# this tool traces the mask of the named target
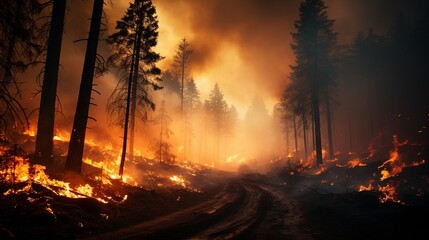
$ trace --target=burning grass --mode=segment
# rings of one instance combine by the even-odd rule
[[[392,202],[402,204],[411,204],[423,202],[419,199],[426,199],[429,194],[428,165],[425,159],[426,154],[421,154],[426,151],[424,145],[411,144],[405,140],[401,142],[397,136],[393,136],[392,147],[388,153],[382,154],[379,150],[378,152],[370,145],[368,153],[352,153],[343,154],[337,153],[332,160],[325,159],[323,165],[319,166],[315,166],[314,157],[307,162],[302,159],[296,160],[289,158],[279,175],[285,176],[286,182],[290,185],[297,184],[301,184],[324,193],[342,193],[355,191],[360,192],[373,192],[377,194],[380,203]]]

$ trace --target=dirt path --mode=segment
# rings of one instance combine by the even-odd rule
[[[286,196],[279,186],[270,185],[243,180],[234,180],[223,187],[221,191],[208,200],[195,206],[177,211],[177,212],[135,225],[110,232],[94,235],[83,239],[208,239],[313,239],[309,233],[300,227],[302,215],[298,205]]]

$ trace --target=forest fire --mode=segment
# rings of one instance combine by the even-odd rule
[[[377,168],[381,169],[381,176],[380,180],[382,181],[387,179],[391,177],[397,176],[405,167],[414,166],[420,165],[425,163],[425,161],[423,160],[419,162],[413,161],[412,163],[408,164],[404,161],[402,160],[400,155],[399,153],[399,149],[401,146],[405,146],[409,142],[407,140],[403,142],[399,142],[398,138],[395,134],[393,137],[393,141],[394,149],[390,151],[390,158],[387,160],[381,165]]]
[[[101,202],[107,203],[107,200],[101,197],[97,196],[94,192],[94,188],[88,184],[80,185],[75,187],[71,187],[69,182],[65,182],[63,181],[50,178],[45,172],[45,166],[38,165],[36,164],[31,166],[28,161],[28,159],[24,159],[21,157],[14,157],[13,161],[9,165],[9,167],[4,168],[0,170],[0,174],[3,178],[3,181],[9,182],[13,185],[22,182],[26,182],[28,183],[24,188],[18,191],[29,191],[32,187],[32,183],[37,183],[45,187],[58,195],[67,197],[72,198],[81,198],[90,197],[96,199]],[[12,188],[4,193],[6,195],[10,194],[16,191],[13,186]]]
[[[129,1],[3,0],[0,15],[0,239],[259,239],[393,239],[398,236],[413,239],[429,239],[428,230],[421,219],[429,215],[428,80],[427,63],[429,35],[429,5],[423,0],[337,1],[315,0],[267,1],[234,0],[198,1],[133,0]]]

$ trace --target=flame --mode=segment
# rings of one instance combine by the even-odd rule
[[[369,184],[367,186],[361,185],[358,190],[359,192],[366,191],[370,191],[375,190],[375,189],[381,193],[382,194],[379,198],[379,202],[381,203],[385,203],[389,201],[397,203],[402,203],[398,197],[398,195],[396,191],[396,187],[390,184],[385,185],[387,186],[382,186],[378,185],[377,188],[377,189],[372,185],[373,180],[371,180]]]
[[[29,128],[27,129],[23,132],[24,135],[28,135],[29,136],[34,137],[36,136],[36,132],[35,129]]]
[[[366,191],[370,191],[374,189],[374,186],[373,188],[372,183],[368,183],[370,184],[368,186],[360,185],[358,190],[359,192]]]
[[[384,202],[390,201],[398,203],[402,203],[401,202],[398,197],[395,187],[389,184],[385,185],[387,186],[379,186],[378,189],[383,195],[379,199],[381,203],[386,203]]]
[[[358,167],[362,167],[367,165],[364,163],[363,164],[361,160],[358,156],[357,158],[351,159],[351,160],[346,163],[348,164],[342,165],[338,164],[335,166],[342,167],[353,168]]]
[[[185,179],[183,177],[175,175],[174,175],[169,178],[169,179],[179,185],[184,186],[182,187],[186,188]]]
[[[112,197],[102,194],[103,193],[96,194],[93,187],[89,184],[79,185],[73,188],[69,182],[67,182],[50,178],[45,172],[46,166],[38,165],[37,164],[30,166],[28,159],[16,156],[13,161],[5,168],[0,170],[1,180],[14,183],[21,182],[27,182],[27,185],[20,189],[11,189],[2,194],[7,195],[12,193],[27,192],[31,190],[33,183],[38,183],[58,195],[70,198],[84,198],[91,197],[103,203],[108,203],[108,201],[114,201]],[[127,199],[126,194],[119,202],[123,202]]]
[[[56,129],[56,132],[53,138],[54,140],[64,142],[68,142],[70,138],[70,133],[66,131],[63,131]]]
[[[87,157],[83,159],[83,162],[93,166],[102,170],[102,174],[109,176],[109,178],[114,179],[121,179],[121,181],[130,185],[137,186],[139,185],[134,179],[133,177],[125,173],[124,173],[122,177],[118,174],[121,156],[122,155],[118,155],[114,161],[104,160],[106,161],[95,161]],[[105,184],[112,185],[112,184],[108,178],[99,177],[95,178],[102,181],[102,184]]]
[[[386,179],[397,175],[402,172],[403,168],[407,167],[406,163],[402,162],[398,151],[400,146],[402,146],[408,143],[408,141],[407,140],[401,143],[398,139],[397,135],[394,135],[393,138],[394,149],[390,152],[390,158],[377,168],[382,169],[381,172],[382,177],[379,179],[382,181]],[[388,165],[390,168],[390,172],[387,167]]]

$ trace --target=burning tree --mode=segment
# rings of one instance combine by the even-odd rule
[[[317,163],[322,165],[322,150],[321,137],[320,114],[320,100],[324,96],[328,95],[328,90],[333,84],[332,76],[333,70],[332,55],[336,40],[337,35],[332,29],[334,21],[328,18],[326,10],[327,8],[322,0],[304,0],[300,6],[300,15],[299,20],[295,22],[296,32],[292,33],[293,42],[291,45],[296,58],[296,65],[291,67],[292,72],[290,78],[292,82],[286,91],[292,93],[287,96],[289,101],[296,101],[294,112],[297,114],[302,113],[303,129],[305,131],[307,123],[307,117],[311,115],[311,123],[314,124],[314,133]],[[329,115],[329,103],[327,103],[327,111]],[[329,101],[326,96],[324,101]],[[304,141],[306,133],[304,132]],[[328,117],[328,124],[330,124]]]
[[[152,49],[157,45],[158,31],[158,22],[155,8],[150,0],[137,0],[133,3],[130,3],[130,6],[122,19],[118,21],[116,27],[117,31],[108,37],[107,42],[113,46],[113,53],[107,60],[108,65],[118,68],[120,76],[118,83],[114,91],[110,97],[107,108],[110,115],[113,119],[113,122],[124,126],[124,139],[123,150],[120,169],[120,175],[122,175],[125,158],[128,130],[130,131],[130,157],[133,157],[135,120],[137,114],[138,115],[145,120],[148,107],[154,111],[155,106],[149,93],[150,89],[157,90],[161,89],[157,82],[160,81],[161,70],[155,64],[163,58]],[[137,113],[140,108],[140,114]]]

